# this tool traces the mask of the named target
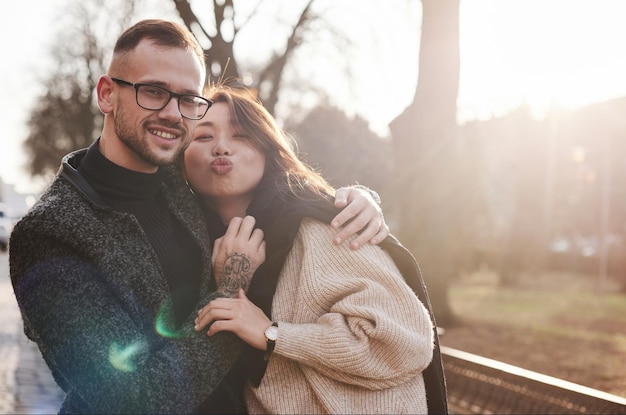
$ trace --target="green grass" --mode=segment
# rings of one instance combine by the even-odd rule
[[[457,335],[449,337],[450,346],[488,357],[626,397],[626,294],[619,292],[617,285],[606,282],[601,294],[596,278],[584,275],[557,273],[547,273],[534,276],[525,274],[516,287],[505,287],[500,285],[496,274],[487,270],[460,277],[450,285],[449,298],[452,309],[466,326],[457,330]],[[446,334],[442,343],[446,345]]]
[[[623,330],[622,334],[626,335],[626,295],[618,292],[616,286],[610,286],[601,293],[597,290],[597,283],[592,277],[574,274],[546,273],[536,277],[522,276],[523,282],[515,287],[506,287],[500,286],[496,273],[484,271],[462,277],[450,286],[450,302],[454,311],[459,315],[475,319],[518,326],[550,326],[556,329],[568,331],[567,327],[563,327],[564,323],[568,322],[575,326],[599,323],[598,331],[602,331],[603,323],[620,326]],[[576,332],[576,327],[571,327],[572,332]],[[593,330],[593,326],[585,328]]]

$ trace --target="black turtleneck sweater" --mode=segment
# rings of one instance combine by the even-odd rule
[[[94,143],[89,149],[78,169],[80,173],[100,195],[109,207],[122,212],[133,214],[137,219],[159,258],[163,272],[171,292],[177,319],[180,323],[192,311],[197,301],[202,272],[202,259],[200,250],[191,236],[169,211],[160,192],[164,171],[149,174],[132,171],[119,166],[105,158],[99,151],[98,143]]]

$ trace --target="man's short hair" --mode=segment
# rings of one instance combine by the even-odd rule
[[[114,54],[132,51],[143,39],[150,39],[156,44],[160,46],[181,48],[193,51],[198,57],[203,68],[206,68],[206,64],[204,52],[201,46],[193,34],[184,26],[175,22],[157,19],[147,19],[139,22],[130,27],[119,36],[114,48]]]

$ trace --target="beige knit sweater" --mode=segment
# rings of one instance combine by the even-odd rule
[[[332,245],[334,231],[326,224],[310,219],[304,219],[280,276],[273,302],[272,317],[279,325],[279,336],[264,377],[259,387],[246,386],[246,403],[250,413],[312,414],[317,413],[352,414],[373,414],[428,413],[422,372],[432,360],[433,330],[427,310],[406,284],[390,256],[377,246],[367,245],[352,252],[345,243],[339,247]]]

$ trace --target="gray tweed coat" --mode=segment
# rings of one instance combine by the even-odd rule
[[[200,405],[218,385],[240,353],[242,344],[234,335],[223,333],[210,338],[203,332],[193,332],[193,314],[180,330],[174,332],[168,324],[172,316],[168,307],[168,286],[155,253],[135,217],[107,208],[75,169],[87,150],[80,150],[65,157],[58,175],[35,206],[15,227],[10,240],[10,274],[28,338],[36,342],[56,381],[67,394],[60,411],[64,413],[190,413]],[[162,187],[169,209],[188,228],[203,251],[204,272],[200,306],[212,298],[211,289],[209,240],[204,219],[196,202],[179,175],[173,170],[168,170]]]

